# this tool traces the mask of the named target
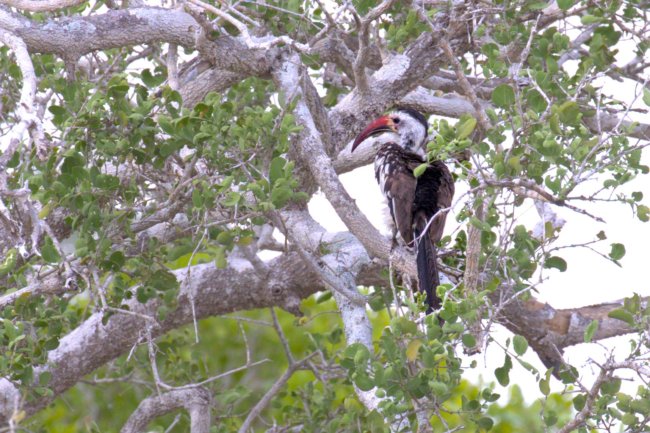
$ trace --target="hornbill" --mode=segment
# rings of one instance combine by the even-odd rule
[[[418,290],[426,292],[427,314],[440,307],[440,300],[436,294],[436,289],[440,282],[437,267],[437,256],[435,243],[441,239],[445,223],[447,210],[450,206],[454,192],[453,178],[445,164],[439,160],[431,162],[420,176],[416,177],[413,170],[427,161],[426,148],[428,125],[427,120],[420,112],[406,108],[399,108],[394,111],[373,121],[358,135],[353,143],[351,151],[355,150],[360,143],[372,136],[376,136],[379,141],[379,149],[374,160],[375,176],[382,192],[386,199],[392,220],[398,233],[406,244],[417,249]]]

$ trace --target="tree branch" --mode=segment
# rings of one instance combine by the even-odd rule
[[[178,390],[174,390],[161,394],[149,397],[140,402],[136,410],[131,415],[120,431],[122,433],[139,433],[145,430],[146,426],[154,419],[177,409],[183,408],[189,413],[191,422],[190,433],[209,433],[210,429],[210,410],[212,398],[210,393],[207,389],[199,387],[190,389]]]
[[[84,2],[86,0],[4,0],[3,3],[11,7],[32,12],[41,12],[52,11],[68,7],[75,6]]]
[[[304,365],[318,352],[315,352],[300,360],[290,363],[288,367],[281,377],[277,380],[251,410],[242,424],[238,431],[240,433],[246,433],[250,431],[253,422],[268,405],[276,394],[280,391],[295,372],[300,369],[304,368]]]

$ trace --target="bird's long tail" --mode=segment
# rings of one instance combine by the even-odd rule
[[[440,308],[441,302],[436,293],[436,289],[440,283],[437,265],[437,252],[436,247],[426,230],[427,221],[426,218],[418,218],[414,228],[414,240],[417,250],[417,259],[418,281],[419,290],[425,292],[428,306],[425,314],[430,314],[432,311]]]

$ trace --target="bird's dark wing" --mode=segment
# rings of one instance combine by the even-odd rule
[[[446,212],[439,212],[443,209],[450,208],[454,193],[454,184],[452,176],[445,164],[440,161],[434,161],[429,165],[421,176],[417,178],[417,183],[413,205],[413,213],[416,217],[424,217],[428,221],[435,217],[429,226],[429,235],[433,242],[437,242],[441,239],[444,229],[446,217]],[[412,165],[417,164],[414,161]]]
[[[411,211],[415,194],[416,184],[416,180],[412,174],[407,172],[396,172],[387,183],[387,198],[389,202],[391,215],[400,234],[406,244],[410,245],[413,239],[413,215]]]
[[[404,152],[395,144],[389,144],[384,146],[379,150],[375,162],[375,174],[382,193],[386,197],[392,218],[399,233],[406,244],[411,244],[413,237],[413,203],[417,183],[410,167],[404,159]]]

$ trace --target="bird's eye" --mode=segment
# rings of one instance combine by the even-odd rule
[[[398,124],[400,123],[400,119],[398,118],[394,118],[393,121],[394,124]]]

